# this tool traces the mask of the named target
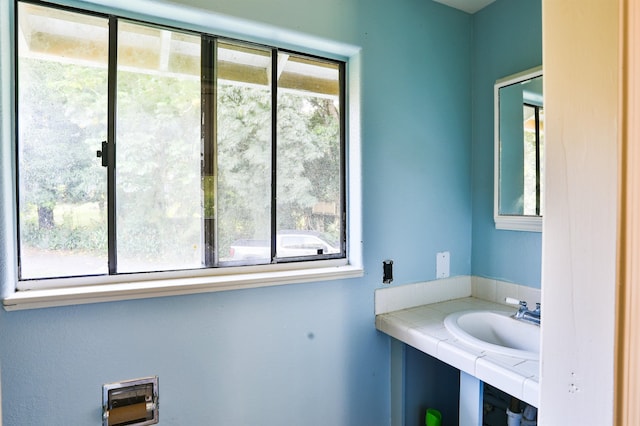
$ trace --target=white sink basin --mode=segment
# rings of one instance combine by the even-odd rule
[[[540,327],[512,318],[513,312],[479,310],[458,312],[448,315],[443,322],[448,331],[461,341],[485,351],[519,358],[537,360],[539,359],[540,334]]]

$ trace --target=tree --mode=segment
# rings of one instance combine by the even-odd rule
[[[21,58],[19,69],[19,154],[20,202],[23,213],[33,205],[38,211],[38,226],[42,229],[54,228],[53,208],[60,203],[105,202],[104,173],[96,163],[95,153],[100,144],[100,139],[106,135],[106,70],[37,59]]]
[[[117,159],[116,165],[118,250],[121,257],[160,261],[164,266],[169,262],[184,266],[194,260],[194,245],[199,245],[200,239],[201,206],[200,121],[200,87],[198,78],[125,71],[120,71],[118,75],[116,151]]]
[[[164,258],[188,259],[193,257],[193,247],[200,242],[202,214],[202,180],[200,164],[200,79],[144,72],[118,71],[116,139],[117,153],[116,179],[118,250],[123,257],[151,259]],[[32,206],[37,209],[39,228],[51,230],[55,226],[53,212],[57,204],[106,203],[106,173],[95,153],[106,138],[107,69],[25,58],[20,59],[20,204],[24,212]],[[267,87],[219,82],[217,90],[217,222],[218,244],[224,250],[237,238],[269,238],[271,216],[271,93]],[[278,225],[280,229],[330,229],[336,238],[340,223],[336,217],[315,218],[312,209],[319,201],[340,203],[340,122],[335,100],[297,92],[282,92],[278,98],[277,173]]]

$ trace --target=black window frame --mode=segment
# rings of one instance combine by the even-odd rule
[[[15,209],[16,213],[18,281],[33,281],[61,280],[95,276],[115,276],[162,273],[166,272],[215,269],[234,267],[248,268],[270,264],[309,262],[336,259],[347,259],[347,152],[346,129],[346,65],[345,61],[224,36],[112,14],[36,0],[14,0],[15,11],[14,22],[15,39],[18,40],[19,3],[30,4],[108,19],[109,25],[109,39],[107,140],[102,153],[107,168],[108,226],[108,274],[88,274],[30,278],[22,278],[20,214],[20,185],[19,150],[15,149],[15,182],[16,198]],[[208,148],[201,152],[203,159],[201,177],[208,173],[216,174],[216,112],[215,87],[216,83],[215,48],[218,41],[252,46],[271,50],[272,70],[271,88],[272,104],[271,118],[272,140],[271,156],[272,160],[271,199],[271,254],[269,263],[239,263],[219,260],[215,224],[213,219],[209,220],[203,215],[201,226],[205,236],[203,264],[200,268],[170,269],[159,271],[117,272],[116,198],[115,153],[117,148],[116,131],[117,100],[116,95],[117,44],[118,24],[121,21],[199,36],[202,42],[201,71],[202,133],[206,142],[202,145]],[[276,192],[277,174],[277,139],[278,53],[284,53],[337,65],[339,72],[340,156],[340,206],[339,210],[340,228],[339,253],[325,253],[311,256],[291,257],[277,257],[276,249],[277,229],[277,196]],[[14,51],[15,99],[15,145],[19,146],[18,88],[20,83],[18,77],[19,57],[17,47]],[[213,85],[212,92],[205,88],[205,82]]]

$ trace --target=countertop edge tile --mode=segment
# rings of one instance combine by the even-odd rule
[[[539,398],[539,384],[538,377],[526,378],[523,384],[523,389],[522,393],[523,395],[522,400],[538,408]]]
[[[476,363],[477,359],[483,356],[480,351],[477,352],[470,350],[462,345],[456,340],[452,339],[453,340],[443,340],[438,345],[437,358],[446,363],[454,367],[471,375],[475,376]]]
[[[523,399],[523,385],[526,378],[514,371],[485,359],[478,359],[476,366],[476,372],[475,376],[479,379],[519,399]]]

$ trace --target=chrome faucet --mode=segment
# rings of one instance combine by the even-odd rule
[[[508,297],[504,301],[509,304],[515,304],[519,305],[518,311],[513,315],[514,319],[520,320],[534,324],[539,326],[541,321],[541,304],[536,302],[536,308],[533,310],[529,310],[526,301],[522,301]]]

